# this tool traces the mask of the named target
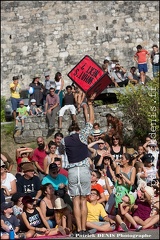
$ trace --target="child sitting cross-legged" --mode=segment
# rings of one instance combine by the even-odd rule
[[[93,233],[92,231],[93,229],[95,230],[94,234],[97,231],[107,232],[116,230],[115,229],[116,225],[115,221],[109,218],[102,204],[98,203],[98,201],[100,197],[99,191],[95,189],[92,189],[90,194],[89,197],[89,203],[87,200],[87,208],[88,210],[87,221],[86,225],[89,232]],[[103,221],[99,221],[100,216],[101,217],[103,218]]]
[[[135,197],[130,193],[131,194],[126,194],[126,195],[122,197],[122,201],[118,206],[118,214],[116,215],[116,219],[117,223],[122,227],[117,230],[119,231],[123,231],[128,232],[128,228],[126,224],[128,222],[134,226],[136,231],[140,231],[142,228],[142,226],[137,224],[133,218],[131,214],[132,214],[131,209],[133,208],[135,201]]]

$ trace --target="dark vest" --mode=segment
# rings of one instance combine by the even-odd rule
[[[87,145],[86,145],[80,141],[79,136],[79,135],[80,134],[76,133],[74,134],[73,134],[64,138],[65,144],[66,152],[68,159],[69,163],[76,163],[81,161],[88,157],[88,149]]]

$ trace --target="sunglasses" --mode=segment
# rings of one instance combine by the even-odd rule
[[[56,92],[53,90],[49,91],[52,92]]]
[[[1,168],[5,168],[5,165],[2,165]]]
[[[105,143],[98,143],[98,145],[103,144]]]
[[[90,195],[96,196],[98,194],[91,192]]]

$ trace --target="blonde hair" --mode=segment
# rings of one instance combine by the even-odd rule
[[[144,164],[141,162],[136,162],[134,166],[136,169],[136,173],[138,173],[138,169],[144,167]]]

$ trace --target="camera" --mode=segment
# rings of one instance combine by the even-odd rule
[[[118,178],[121,178],[122,177],[121,174],[116,174],[117,179]]]
[[[62,188],[57,188],[59,189],[55,191],[55,195],[61,198],[63,198],[66,192],[66,188],[64,187]]]

